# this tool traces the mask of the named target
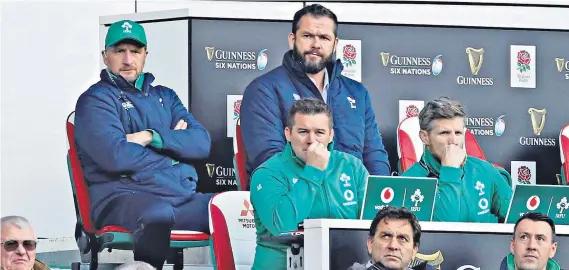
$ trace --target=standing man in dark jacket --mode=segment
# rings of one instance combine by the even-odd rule
[[[287,113],[295,100],[311,97],[321,99],[331,108],[333,115],[335,142],[335,150],[352,154],[361,160],[371,175],[390,175],[390,168],[388,159],[376,121],[369,94],[362,84],[358,82],[341,75],[343,67],[339,60],[335,61],[333,56],[338,42],[337,31],[337,17],[333,12],[318,4],[303,7],[295,14],[288,39],[291,50],[285,53],[282,65],[255,79],[249,84],[244,93],[241,109],[241,122],[245,146],[248,157],[247,170],[249,174],[262,163],[285,148],[286,142],[283,131],[287,120]]]
[[[191,230],[209,233],[208,214],[208,202],[212,195],[196,193],[197,173],[191,164],[192,160],[206,158],[209,154],[211,142],[208,132],[187,110],[173,90],[162,86],[152,86],[153,74],[142,72],[148,52],[146,36],[142,26],[132,21],[120,21],[110,25],[105,41],[105,49],[102,53],[106,68],[101,71],[100,80],[81,95],[76,105],[75,128],[75,141],[90,193],[93,218],[97,228],[109,225],[119,225],[133,232],[134,260],[147,262],[160,270],[168,254],[171,230]]]

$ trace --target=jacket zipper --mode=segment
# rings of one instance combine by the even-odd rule
[[[322,187],[325,199],[324,197],[324,199],[326,203],[327,215],[326,215],[329,219],[331,216],[331,211],[330,206],[329,195],[327,191],[325,183],[322,183]]]

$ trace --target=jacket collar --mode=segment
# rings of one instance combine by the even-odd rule
[[[367,270],[390,270],[386,267],[380,262],[379,261],[374,264],[370,260],[366,265]],[[407,267],[406,270],[412,270],[412,268]]]
[[[503,259],[501,265],[500,270],[516,270],[515,265],[514,256],[511,252]],[[557,262],[552,259],[548,259],[546,270],[560,270],[561,268]]]
[[[440,178],[440,175],[441,163],[425,145],[424,148],[423,154],[420,161],[419,162],[422,167],[428,171],[429,175],[428,177],[433,177]],[[460,167],[463,172],[463,176],[464,174],[464,164],[466,164],[466,160],[461,167]]]
[[[283,59],[283,65],[288,71],[292,75],[296,78],[303,84],[311,90],[319,92],[314,84],[306,74],[304,70],[304,65],[301,60],[293,58],[292,50],[290,50],[284,54]],[[338,79],[341,75],[343,68],[342,62],[338,59],[333,62],[328,64],[326,67],[328,73],[329,79],[329,89],[337,88]]]
[[[119,88],[119,90],[124,91],[135,91],[133,92],[141,91],[147,93],[151,83],[155,80],[153,74],[149,73],[142,72],[136,80],[134,85],[130,83],[120,75],[116,75],[112,73],[107,69],[102,69],[100,75],[100,79]]]
[[[283,150],[283,155],[284,153],[285,157],[289,157],[298,165],[302,167],[306,166],[305,165],[305,162],[300,159],[294,152],[293,150],[290,142],[287,142],[284,149]],[[327,149],[331,152],[333,151],[334,147],[334,141],[332,141],[332,142],[328,144]]]
[[[422,160],[428,168],[425,168],[428,170],[434,173],[437,177],[440,175],[440,171],[441,163],[437,159],[427,147],[424,147],[423,156],[422,155]]]
[[[35,261],[32,269],[35,270],[50,270],[50,268],[45,264],[37,259]]]

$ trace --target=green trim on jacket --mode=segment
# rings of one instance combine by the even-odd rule
[[[331,153],[327,168],[323,171],[315,167],[307,165],[295,155],[289,142],[282,152],[276,154],[257,168],[252,175],[250,196],[254,209],[254,217],[257,233],[257,245],[253,270],[262,269],[286,269],[286,245],[279,243],[260,241],[264,237],[277,236],[281,233],[298,230],[298,224],[309,218],[354,219],[358,219],[361,211],[368,172],[360,160],[349,154],[333,150],[333,143],[328,144],[328,148]]]
[[[506,256],[505,260],[506,260],[505,264],[503,263],[501,268],[499,269],[502,270],[516,270],[514,257],[515,256],[511,253]],[[547,263],[546,270],[561,270],[560,266],[557,262],[550,258]]]
[[[464,165],[459,168],[446,166],[442,166],[429,150],[425,148],[421,160],[427,165],[428,171],[419,161],[402,174],[403,176],[426,177],[430,175],[429,170],[439,177],[437,195],[436,193],[433,221],[456,222],[483,222],[494,223],[505,219],[512,196],[512,190],[510,186],[511,178],[507,171],[495,167],[488,162],[474,157],[468,156]]]

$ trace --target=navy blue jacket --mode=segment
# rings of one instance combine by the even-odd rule
[[[101,80],[92,86],[79,97],[76,107],[75,124],[75,140],[79,156],[89,188],[93,214],[95,219],[109,202],[120,195],[135,192],[141,192],[161,196],[175,206],[188,201],[196,192],[197,174],[190,162],[195,159],[202,159],[209,156],[211,140],[207,131],[186,109],[174,91],[163,86],[150,86],[155,77],[149,73],[145,74],[141,90],[137,89],[120,76],[112,78],[104,68],[100,76]],[[162,139],[163,146],[159,149],[148,146],[144,147],[135,143],[128,142],[125,135],[149,129],[157,132]],[[180,119],[184,119],[189,124],[186,130],[173,130]]]
[[[288,112],[296,98],[317,98],[323,100],[320,92],[305,73],[301,61],[295,61],[292,57],[292,51],[288,51],[284,56],[282,65],[257,78],[250,83],[245,90],[242,102],[240,119],[244,143],[247,154],[247,172],[250,173],[261,164],[275,154],[282,151],[286,143],[284,129],[286,125]],[[384,147],[368,92],[361,83],[341,75],[343,67],[342,63],[338,60],[327,67],[329,78],[328,96],[326,102],[333,112],[335,150],[349,153],[362,160],[369,173],[373,175],[390,175],[390,169],[387,152]]]

